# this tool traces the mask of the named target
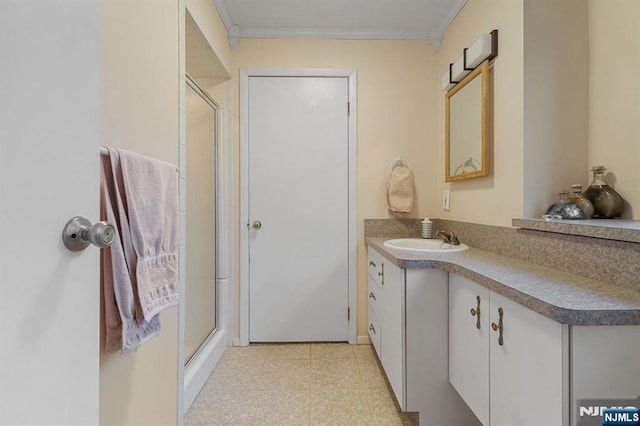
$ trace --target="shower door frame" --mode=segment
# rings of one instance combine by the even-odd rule
[[[179,358],[183,361],[184,375],[184,412],[186,412],[199,392],[221,356],[226,346],[226,326],[220,322],[224,321],[227,295],[222,294],[219,281],[227,276],[221,271],[226,268],[225,262],[221,255],[220,248],[226,246],[226,232],[222,232],[221,225],[224,221],[221,217],[224,213],[222,196],[224,191],[223,184],[224,175],[222,166],[223,122],[223,108],[186,72],[184,92],[186,97],[186,84],[190,87],[210,105],[214,111],[215,123],[214,158],[215,224],[215,326],[213,330],[204,340],[188,362],[184,362],[185,313],[181,317],[183,322],[179,349],[183,355]],[[181,167],[186,167],[186,150],[181,149],[180,156],[185,158],[181,163]],[[188,150],[188,141],[185,136],[184,148]],[[186,267],[186,255],[181,263],[182,267]],[[186,291],[186,271],[184,275],[184,288]],[[186,179],[183,193],[186,198]],[[186,170],[181,175],[186,177],[188,171]],[[186,133],[186,120],[184,120],[185,131]],[[185,241],[185,252],[188,241]],[[186,232],[186,224],[182,232]],[[186,203],[184,202],[186,216]],[[186,304],[184,308],[186,314]]]

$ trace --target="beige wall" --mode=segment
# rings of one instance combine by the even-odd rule
[[[213,52],[213,54],[221,64],[227,71],[230,69],[230,61],[231,51],[228,38],[227,31],[222,21],[212,0],[183,0],[186,7],[204,36]]]
[[[638,116],[640,109],[640,85],[637,74],[640,69],[640,25],[640,3],[636,0],[590,0],[588,4],[589,26],[589,68],[590,88],[589,143],[588,147],[589,167],[596,165],[605,165],[611,175],[607,176],[608,183],[613,186],[627,202],[623,218],[640,220],[640,168],[638,164],[640,157],[640,120]],[[582,180],[588,184],[591,180],[591,175],[586,169]]]
[[[447,71],[449,63],[454,62],[461,56],[464,48],[470,46],[478,36],[494,29],[499,29],[499,53],[490,72],[490,80],[493,86],[493,118],[490,125],[493,130],[490,176],[460,182],[444,183],[444,146],[445,92],[436,92],[430,102],[436,106],[437,115],[436,119],[437,137],[433,159],[423,165],[438,171],[431,185],[436,190],[430,193],[433,204],[438,206],[433,215],[440,218],[503,226],[510,226],[512,218],[522,216],[523,208],[524,156],[523,133],[523,2],[511,0],[475,0],[467,3],[446,31],[437,59],[436,73],[439,77]],[[450,212],[444,212],[441,206],[442,192],[445,188],[450,190]],[[439,78],[429,83],[434,86],[439,86]]]
[[[501,226],[510,226],[512,217],[539,217],[557,198],[557,193],[575,183],[583,183],[587,164],[588,76],[587,12],[586,3],[580,0],[557,1],[549,0],[479,0],[467,3],[447,31],[438,58],[438,73],[444,73],[449,63],[455,61],[479,34],[499,29],[499,54],[491,69],[493,101],[493,118],[490,125],[493,130],[491,171],[488,177],[446,184],[440,176],[438,200],[442,189],[450,189],[451,212],[439,211],[438,217]],[[444,122],[444,100],[438,103],[439,122]],[[440,128],[439,139],[444,140],[444,129]]]
[[[436,54],[424,41],[352,41],[330,40],[279,40],[243,39],[232,53],[232,73],[234,80],[234,98],[238,100],[238,69],[248,67],[303,68],[348,68],[357,70],[358,90],[358,140],[357,217],[359,242],[358,251],[358,336],[366,336],[366,318],[367,314],[365,248],[363,238],[363,218],[387,218],[386,185],[389,164],[396,157],[403,157],[411,163],[414,169],[417,199],[412,217],[435,212],[434,194],[437,178],[435,165],[438,147],[435,130],[438,125],[434,100],[438,94],[435,84],[438,78],[435,66]],[[238,141],[238,119],[236,114],[235,140]],[[234,154],[235,162],[240,161],[237,146]],[[239,186],[235,185],[236,197],[239,197]],[[237,115],[237,101],[234,110]],[[236,334],[239,327],[236,320]]]
[[[588,48],[587,3],[582,0],[524,0],[524,149],[524,200],[523,217],[540,217],[550,205],[558,200],[558,191],[569,190],[571,184],[578,183],[585,185],[583,178],[587,169],[588,75]]]
[[[101,5],[102,113],[102,144],[129,150],[178,164],[178,66],[178,0],[153,1],[135,0],[124,2],[117,0],[102,0]],[[130,355],[102,353],[100,361],[100,425],[173,425],[177,424],[178,378],[177,370],[178,362],[178,309],[172,308],[161,314],[162,331],[159,336],[152,339]]]

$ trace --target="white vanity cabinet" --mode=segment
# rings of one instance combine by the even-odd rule
[[[477,425],[475,417],[449,383],[447,371],[448,355],[447,339],[448,285],[448,272],[435,269],[405,269],[397,267],[369,246],[368,251],[369,335],[402,411],[420,412],[420,425],[437,426]]]
[[[449,309],[449,376],[450,382],[484,425],[532,425],[568,425],[568,407],[562,403],[568,399],[568,326],[560,324],[479,285],[453,272],[450,276]]]
[[[401,269],[391,263],[375,251],[370,249],[368,257],[368,283],[369,317],[368,332],[400,407],[404,410],[406,406],[404,376],[405,378],[404,349],[404,275]]]
[[[415,256],[399,257],[393,262],[395,251],[384,251],[379,240],[368,246],[369,279],[369,322],[377,332],[369,334],[403,411],[420,412],[420,426],[466,426],[482,424],[486,426],[577,426],[581,424],[601,424],[600,407],[637,405],[640,392],[640,313],[635,292],[616,291],[610,296],[581,286],[580,277],[566,277],[555,280],[539,276],[526,265],[512,266],[509,257],[500,262],[495,255],[485,256],[481,250],[443,262],[439,256],[419,258]],[[478,275],[478,282],[488,281],[494,291],[445,268]],[[585,423],[585,416],[593,417]]]

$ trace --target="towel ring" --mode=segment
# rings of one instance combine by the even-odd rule
[[[455,176],[461,174],[468,173],[472,173],[478,171],[478,167],[482,168],[480,161],[472,157],[468,157],[467,159],[456,168],[453,174]],[[468,172],[467,168],[471,168],[472,170]]]
[[[411,170],[411,166],[410,166],[409,162],[399,157],[396,157],[391,163],[389,169],[391,173],[395,167],[405,167]]]

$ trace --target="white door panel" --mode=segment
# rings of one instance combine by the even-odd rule
[[[100,309],[99,249],[92,246],[81,252],[70,252],[63,246],[61,235],[65,223],[73,216],[81,215],[94,222],[99,220],[99,151],[100,141],[99,2],[88,0],[83,2],[3,1],[0,7],[0,49],[3,53],[0,88],[0,224],[0,425],[85,425],[98,424],[99,379]]]
[[[271,341],[348,340],[348,325],[347,317],[349,272],[349,169],[349,131],[347,111],[348,93],[348,79],[319,77],[252,77],[249,81],[249,221],[261,221],[262,228],[249,231],[250,341]]]

